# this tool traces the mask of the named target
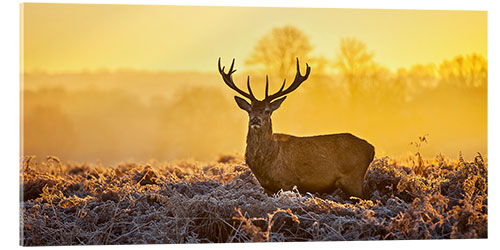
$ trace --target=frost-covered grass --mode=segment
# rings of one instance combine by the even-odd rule
[[[295,190],[280,192],[271,197],[267,196],[240,156],[224,156],[212,163],[190,162],[156,163],[126,163],[113,166],[61,163],[57,157],[49,157],[41,162],[32,157],[25,157],[21,169],[21,187],[23,191],[20,203],[22,245],[71,245],[235,242],[272,241],[321,241],[344,240],[477,238],[487,238],[487,163],[479,154],[474,161],[467,162],[462,159],[453,161],[441,156],[426,161],[416,157],[405,160],[396,160],[386,157],[375,159],[368,170],[364,189],[371,199],[365,200],[347,196],[339,190],[331,194],[302,194]]]

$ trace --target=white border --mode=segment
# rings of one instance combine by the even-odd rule
[[[383,0],[372,1],[367,0],[333,1],[329,2],[316,0],[303,1],[297,0],[275,0],[271,1],[253,0],[214,0],[210,1],[178,0],[167,0],[159,1],[147,0],[71,1],[58,1],[51,1],[51,3],[76,3],[121,4],[175,5],[219,6],[297,7],[399,9],[484,10],[488,10],[488,39],[489,83],[489,132],[489,182],[489,214],[489,240],[441,240],[419,241],[397,241],[385,242],[377,241],[294,243],[254,244],[237,244],[171,245],[160,245],[138,246],[156,249],[168,247],[176,249],[197,248],[211,249],[220,248],[231,249],[235,247],[244,249],[285,247],[297,249],[310,248],[371,249],[391,249],[450,248],[480,248],[498,245],[498,185],[498,170],[499,166],[497,141],[499,137],[496,129],[500,125],[495,111],[498,107],[498,83],[498,47],[500,43],[498,36],[498,29],[499,10],[494,1],[479,0],[469,1],[458,0],[450,1],[427,0],[411,1]],[[0,51],[2,77],[0,83],[2,87],[0,94],[2,116],[0,134],[1,146],[0,150],[1,156],[0,166],[4,177],[1,182],[2,188],[2,219],[3,225],[1,234],[3,247],[19,246],[19,107],[19,19],[20,6],[21,0],[9,0],[1,2],[0,13],[2,20],[2,35]],[[108,249],[112,247],[135,249],[137,246],[107,246]],[[49,2],[45,1],[32,0],[31,2]]]

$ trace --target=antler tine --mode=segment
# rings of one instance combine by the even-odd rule
[[[218,69],[221,74],[223,71],[223,69],[221,69],[221,61],[220,63],[221,59],[219,56],[218,63]]]
[[[268,90],[269,86],[268,75],[266,75],[266,83],[265,94],[265,98],[269,97],[268,96]]]
[[[275,93],[269,96],[266,95],[265,101],[271,101],[275,99],[285,95],[293,91],[298,88],[301,84],[303,82],[307,79],[309,75],[311,70],[310,66],[306,63],[306,71],[305,75],[301,75],[300,70],[299,60],[297,56],[297,72],[294,80],[290,86],[286,89],[283,91],[285,85],[286,79],[285,79],[281,88]]]
[[[224,72],[225,66],[221,68],[221,59],[219,56],[218,65],[219,73],[220,73],[226,85],[237,92],[241,95],[251,100],[252,101],[256,100],[256,99],[250,89],[249,84],[249,78],[247,83],[250,93],[250,94],[245,92],[237,87],[233,81],[232,76],[232,74],[237,70],[233,70],[234,66],[235,59],[233,58],[231,66],[227,74]]]
[[[251,97],[252,97],[251,100],[256,100],[255,96],[254,96],[250,86],[250,77],[248,74],[247,79],[247,88]]]
[[[233,58],[230,69],[229,70],[228,74],[231,74],[235,72],[236,70],[233,71],[234,64],[235,60],[235,58]]]
[[[278,91],[279,92],[280,92],[284,89],[286,82],[286,78],[285,78],[283,83],[281,87]]]
[[[299,61],[298,57],[296,58],[297,62],[297,72],[296,79],[300,76],[302,78],[306,78],[303,80],[307,79],[310,73],[310,69],[311,70],[307,62],[306,65],[306,72],[304,76],[301,75],[300,70]]]

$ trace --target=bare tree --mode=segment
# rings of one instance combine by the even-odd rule
[[[340,45],[340,50],[337,54],[337,57],[334,63],[334,68],[337,68],[344,77],[347,83],[348,91],[351,98],[355,98],[360,94],[362,82],[367,78],[375,71],[376,65],[373,59],[374,54],[368,52],[365,44],[356,38],[342,38]]]
[[[267,34],[259,40],[249,57],[245,62],[246,65],[253,66],[262,66],[261,70],[268,74],[276,74],[280,78],[285,78],[288,73],[293,73],[297,56],[302,61],[310,61],[308,55],[312,49],[309,39],[302,31],[295,27],[287,24],[286,26],[273,28],[271,32]]]
[[[339,70],[347,86],[348,98],[349,102],[348,105],[353,108],[361,107],[365,110],[381,108],[394,108],[405,101],[406,86],[406,82],[398,80],[388,69],[377,63],[373,60],[374,54],[368,51],[366,45],[361,41],[355,38],[342,38],[340,45],[340,49],[334,62],[334,67]]]

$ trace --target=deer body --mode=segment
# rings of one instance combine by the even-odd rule
[[[252,139],[256,135],[251,131],[249,131],[245,156],[247,164],[268,194],[276,192],[281,189],[290,190],[295,186],[301,191],[324,193],[330,193],[339,188],[351,195],[363,197],[362,187],[366,171],[374,156],[374,148],[367,142],[348,133],[305,137],[299,137],[282,134],[267,135],[265,139]]]
[[[249,116],[249,128],[247,136],[247,143],[245,156],[246,162],[268,195],[281,190],[290,190],[295,186],[302,192],[330,193],[340,188],[349,195],[364,197],[362,189],[365,176],[367,169],[374,157],[374,147],[364,140],[348,133],[302,137],[283,134],[273,134],[271,118],[271,113],[280,107],[285,98],[273,100],[294,91],[308,76],[311,69],[308,65],[305,76],[300,75],[299,64],[297,58],[297,74],[293,83],[284,92],[285,81],[278,93],[268,96],[268,82],[266,76],[266,98],[260,101],[255,98],[251,90],[248,77],[247,85],[249,94],[237,88],[232,79],[234,59],[228,74],[224,73],[224,68],[220,69],[220,58],[219,60],[219,70],[227,85],[252,101],[250,103],[235,95],[236,102],[240,108],[248,112]]]

